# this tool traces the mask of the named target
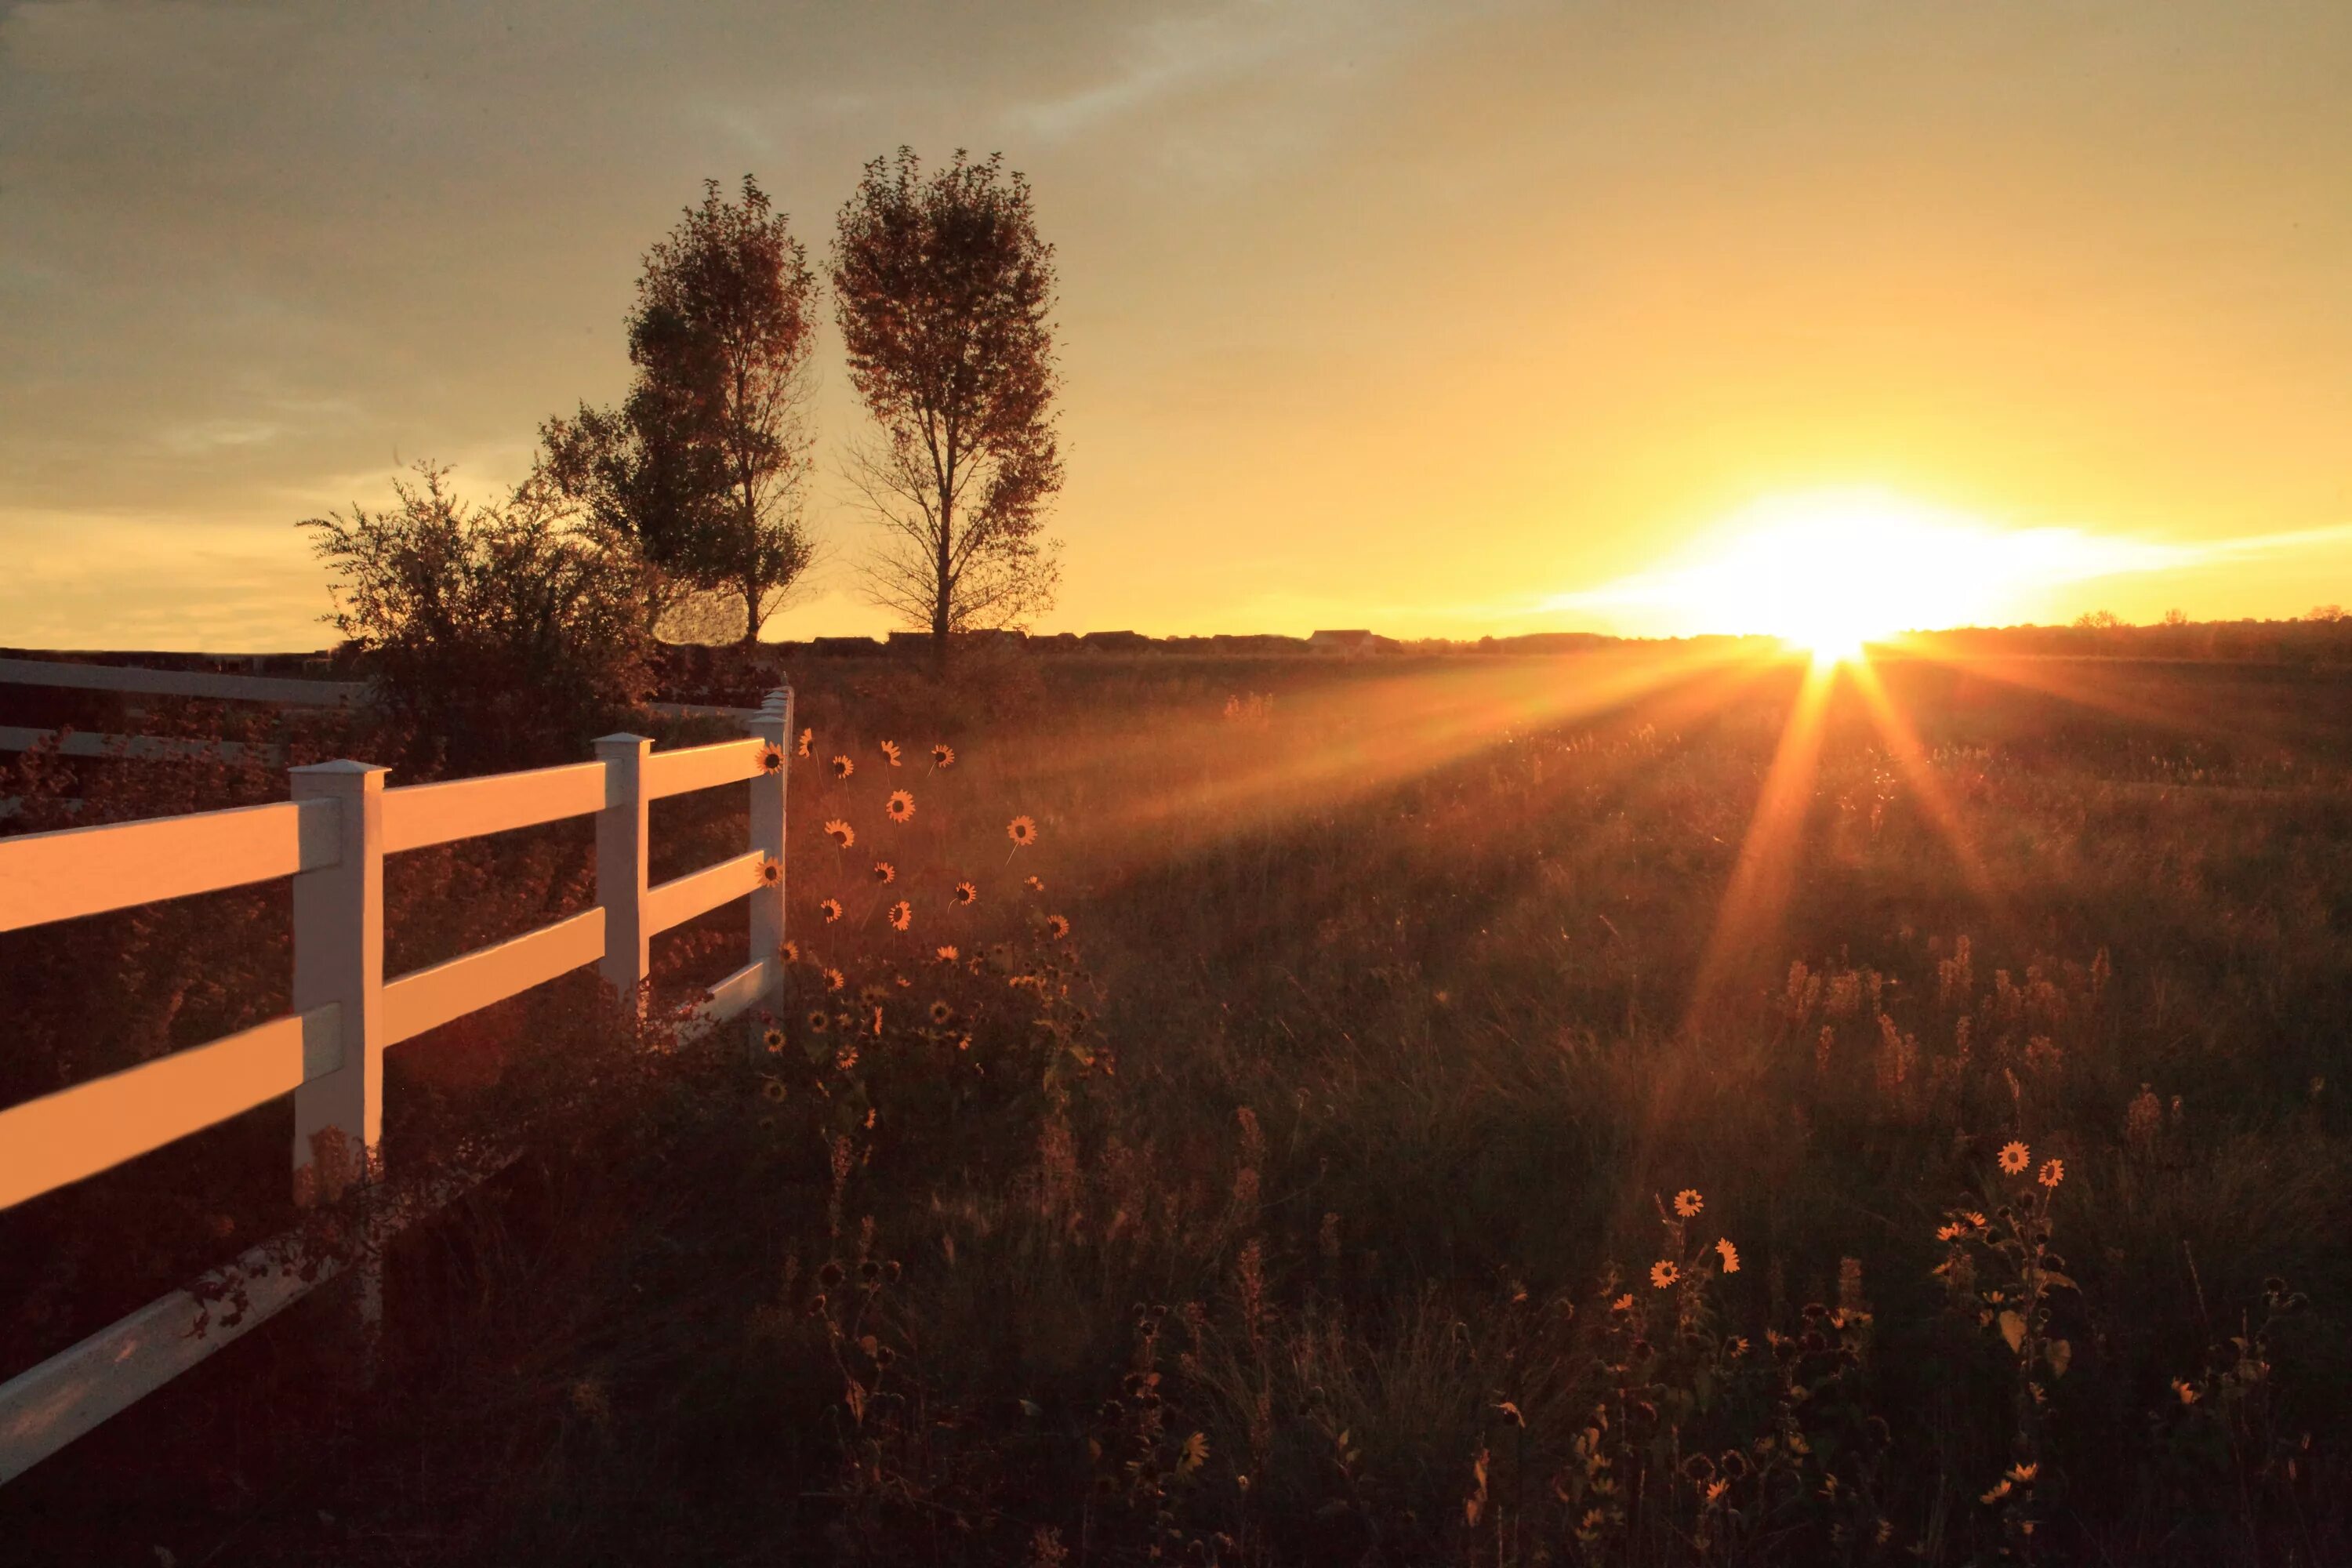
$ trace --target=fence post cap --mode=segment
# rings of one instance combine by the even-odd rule
[[[294,766],[287,770],[290,774],[322,778],[340,777],[357,777],[366,781],[362,787],[379,784],[388,770],[383,766],[349,759],[337,759],[329,762]]]
[[[771,689],[764,698],[761,706],[763,710],[781,710],[788,706],[792,699],[792,690],[789,685],[783,685]]]
[[[626,749],[652,743],[650,738],[626,732],[618,732],[595,738],[592,744],[600,749],[610,748]]]

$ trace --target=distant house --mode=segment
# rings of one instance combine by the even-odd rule
[[[879,640],[869,637],[816,637],[809,640],[809,652],[818,656],[870,656],[881,653],[885,647]]]
[[[1131,630],[1085,633],[1079,639],[1083,647],[1089,651],[1124,652],[1129,653],[1148,651],[1152,646],[1151,639]]]
[[[1306,643],[1310,652],[1322,655],[1352,658],[1395,650],[1401,646],[1393,639],[1379,636],[1366,629],[1328,629],[1314,631]]]

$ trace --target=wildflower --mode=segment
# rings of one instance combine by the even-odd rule
[[[1735,1358],[1746,1355],[1750,1348],[1750,1342],[1744,1336],[1735,1336],[1725,1342],[1725,1352]]]
[[[886,886],[895,882],[896,871],[894,864],[885,861],[876,861],[873,869],[873,875],[877,882]]]
[[[806,759],[812,755],[813,728],[803,728],[800,732],[797,742],[797,756]]]
[[[957,962],[960,956],[959,949],[950,943],[939,946],[936,950],[935,955],[938,961],[944,963],[951,963]]]
[[[764,887],[779,887],[782,880],[782,867],[780,861],[772,858],[763,858],[759,869],[760,883]]]
[[[1040,892],[1045,891],[1045,885],[1039,877],[1032,875],[1025,878],[1025,885],[1034,891]]]
[[[2177,1378],[2171,1381],[2171,1385],[2178,1396],[2181,1405],[2185,1406],[2194,1405],[2200,1397],[2200,1391],[2195,1385],[2184,1380]]]
[[[1059,914],[1054,914],[1047,917],[1046,927],[1051,937],[1055,940],[1060,940],[1067,936],[1071,929],[1070,923],[1066,918]]]
[[[889,923],[895,931],[905,931],[909,928],[911,921],[911,903],[903,900],[893,905],[889,912]]]
[[[761,1091],[765,1098],[773,1102],[781,1102],[787,1097],[786,1086],[780,1080],[771,1078],[763,1080]]]
[[[968,907],[977,900],[977,887],[970,881],[963,881],[957,884],[953,893],[959,907]]]
[[[835,1065],[838,1069],[845,1072],[855,1068],[859,1058],[859,1050],[855,1043],[845,1043],[835,1055]]]
[[[822,972],[828,991],[837,993],[846,989],[846,977],[839,968],[828,967]]]
[[[1704,1198],[1696,1189],[1684,1189],[1676,1194],[1674,1199],[1674,1208],[1676,1215],[1685,1219],[1696,1217],[1703,1211]]]
[[[844,914],[844,907],[837,899],[829,897],[821,901],[819,908],[824,922],[828,924],[836,922],[842,919]]]
[[[767,1050],[772,1054],[781,1052],[785,1043],[785,1037],[782,1029],[772,1026],[763,1032],[762,1039]]]
[[[1720,1501],[1728,1489],[1729,1483],[1724,1479],[1718,1479],[1707,1483],[1705,1491],[1704,1500],[1706,1503],[1711,1505]]]
[[[1617,1312],[1627,1312],[1631,1310],[1635,1301],[1632,1292],[1625,1292],[1612,1302],[1611,1310]]]
[[[1016,847],[1027,847],[1034,844],[1037,837],[1037,830],[1034,822],[1030,816],[1024,815],[1014,818],[1007,825],[1008,837]]]
[[[832,761],[832,765],[837,780],[845,780],[855,773],[855,763],[847,755],[836,755]]]
[[[762,773],[776,773],[782,771],[784,764],[783,752],[774,742],[763,742],[760,753],[760,765]]]
[[[956,754],[952,747],[944,743],[933,744],[931,754],[935,768],[945,768],[954,764]]]
[[[914,812],[914,799],[910,793],[905,790],[898,790],[892,793],[886,803],[886,814],[893,823],[903,823],[910,819]]]
[[[1979,1211],[1966,1211],[1960,1216],[1970,1227],[1979,1230],[1985,1229],[1988,1225],[1987,1215]]]
[[[1676,1264],[1670,1260],[1661,1260],[1654,1264],[1650,1271],[1650,1279],[1654,1287],[1663,1289],[1672,1286],[1679,1279],[1681,1271]]]
[[[2022,1173],[2031,1163],[2029,1148],[2023,1142],[2011,1141],[2001,1148],[1998,1155],[1999,1168],[2005,1173],[2013,1175]]]
[[[810,1033],[821,1035],[826,1032],[830,1026],[830,1016],[822,1009],[814,1009],[807,1014],[805,1021]]]
[[[1963,1227],[1955,1223],[1948,1223],[1937,1227],[1935,1234],[1937,1240],[1947,1242],[1953,1241],[1963,1234]]]
[[[888,994],[886,988],[877,984],[869,984],[861,987],[858,994],[861,1004],[870,1006],[887,999]]]
[[[1738,1272],[1740,1268],[1740,1258],[1735,1245],[1727,1238],[1717,1240],[1715,1247],[1720,1258],[1722,1272],[1727,1275]]]
[[[854,828],[843,819],[828,819],[824,826],[824,833],[835,839],[838,847],[845,849],[854,846],[856,839]]]
[[[945,1025],[954,1017],[954,1010],[949,1003],[943,1000],[937,1000],[930,1005],[929,1014],[933,1025]]]
[[[2038,1474],[2038,1463],[2021,1463],[2011,1468],[2007,1474],[2007,1479],[2020,1484],[2031,1483]]]
[[[2064,1175],[2063,1161],[2055,1157],[2044,1162],[2037,1176],[2037,1180],[2045,1189],[2053,1189],[2063,1182]]]
[[[892,767],[901,766],[901,750],[895,742],[886,740],[880,742],[880,750],[887,760],[887,764]]]
[[[2012,1483],[2005,1477],[1990,1489],[1980,1495],[1980,1502],[1989,1505],[1995,1503],[2007,1497],[2012,1489]]]
[[[782,962],[788,964],[797,963],[801,957],[801,951],[796,941],[786,939],[780,944],[779,955]]]

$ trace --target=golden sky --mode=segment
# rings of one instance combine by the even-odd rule
[[[541,418],[624,388],[623,318],[642,253],[710,177],[758,174],[818,254],[864,160],[894,148],[1001,150],[1031,177],[1062,271],[1065,594],[1045,628],[1294,632],[1339,624],[1418,637],[1567,627],[1671,633],[1764,626],[1742,587],[1753,570],[1842,573],[1898,619],[2282,616],[2352,595],[2352,4],[2145,0],[1696,0],[1692,3],[807,5],[0,4],[0,644],[236,648],[320,646],[323,583],[292,523],[328,507],[382,499],[395,466],[429,456],[481,492],[520,475]],[[834,561],[772,637],[881,630],[847,580],[860,529],[830,461],[814,505]],[[858,426],[828,325],[822,416],[828,447]],[[1910,594],[1962,562],[1981,594]]]

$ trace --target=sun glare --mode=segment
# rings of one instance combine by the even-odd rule
[[[1905,631],[2010,623],[2030,610],[2052,581],[2080,581],[2129,565],[2112,543],[2071,529],[2007,529],[1977,516],[1880,489],[1856,488],[1783,493],[1745,505],[1661,566],[1594,590],[1559,597],[1552,605],[1645,621],[1668,633],[1711,632],[1775,636],[1826,666],[1859,657],[1864,646]]]

